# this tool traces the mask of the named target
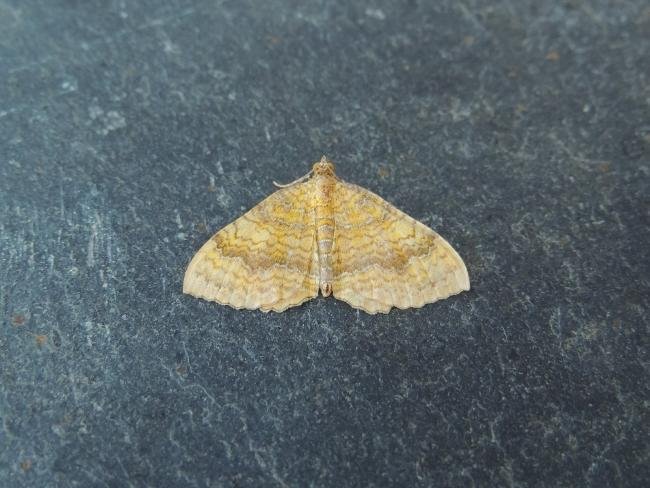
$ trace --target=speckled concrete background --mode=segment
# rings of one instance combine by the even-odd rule
[[[0,487],[488,486],[642,486],[650,479],[648,361],[650,202],[650,9],[644,1],[374,1],[370,2],[2,0],[0,12]],[[191,256],[212,233],[274,190],[270,182],[294,180],[324,153],[338,162],[340,176],[373,190],[444,235],[467,260],[473,291],[417,310],[370,317],[332,299],[318,299],[279,315],[234,310],[181,295],[182,273]]]

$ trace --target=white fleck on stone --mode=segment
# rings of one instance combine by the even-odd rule
[[[91,226],[91,232],[89,238],[87,249],[87,258],[86,263],[88,268],[93,268],[95,264],[95,246],[98,235],[97,226],[94,222]]]
[[[366,8],[365,12],[366,16],[379,20],[385,20],[386,16],[384,12],[380,9]]]
[[[105,113],[101,107],[94,105],[89,108],[89,116],[91,120],[99,122],[102,125],[97,129],[97,133],[104,135],[116,130],[126,127],[126,120],[119,112],[112,110]]]
[[[65,93],[73,92],[77,91],[78,86],[76,80],[67,80],[61,83],[61,88]]]
[[[96,119],[104,114],[104,111],[99,107],[94,105],[90,107],[89,108],[89,116],[91,120],[95,120]]]
[[[231,199],[224,189],[222,185],[217,188],[216,195],[216,199],[219,204],[224,208],[228,208],[229,207],[231,203]]]
[[[109,111],[106,115],[106,123],[105,128],[107,132],[115,130],[126,127],[126,122],[123,116],[119,113],[115,111]]]
[[[177,45],[172,42],[171,40],[167,39],[166,38],[163,42],[163,49],[165,53],[170,54],[176,54],[180,52],[180,50]]]
[[[218,80],[223,80],[227,78],[228,78],[228,74],[225,72],[221,70],[217,69],[213,69],[209,71],[209,72],[212,77]]]

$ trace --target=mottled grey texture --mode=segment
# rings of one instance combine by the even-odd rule
[[[352,2],[242,1],[2,0],[0,12],[0,487],[495,486],[641,486],[650,479],[648,362],[650,202],[650,10],[643,1],[394,1]],[[419,309],[371,317],[335,300],[320,298],[279,315],[236,310],[180,295],[183,272],[191,256],[212,233],[273,191],[272,180],[287,182],[305,173],[323,153],[336,160],[341,177],[371,189],[441,233],[465,258],[473,284],[471,292]]]

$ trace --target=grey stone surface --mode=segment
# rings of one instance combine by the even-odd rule
[[[650,10],[644,1],[376,1],[368,2],[3,0],[0,4],[0,478],[1,487],[488,486],[643,486],[649,479],[648,323],[650,215]],[[273,191],[272,180],[291,181],[324,153],[337,162],[340,176],[373,190],[444,235],[466,259],[473,286],[471,292],[419,309],[372,317],[332,299],[317,299],[281,314],[237,311],[180,294],[183,271],[191,256],[211,234]]]

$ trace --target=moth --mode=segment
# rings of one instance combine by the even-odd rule
[[[389,312],[391,308],[416,308],[470,289],[468,272],[462,259],[449,243],[428,227],[407,215],[370,191],[336,177],[334,164],[323,156],[306,175],[287,185],[277,185],[280,189],[218,232],[200,248],[189,264],[184,277],[183,292],[197,297],[233,307],[280,312],[318,296],[319,292],[324,296],[330,295],[370,314]]]

